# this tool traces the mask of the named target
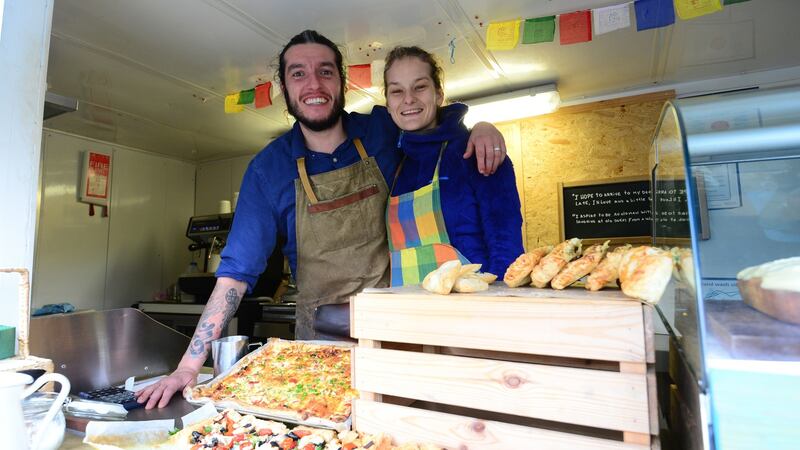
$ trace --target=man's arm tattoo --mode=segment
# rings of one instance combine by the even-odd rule
[[[223,329],[231,319],[239,305],[240,297],[236,289],[230,288],[227,292],[222,300],[216,298],[212,292],[212,298],[202,314],[189,346],[188,352],[192,357],[199,358],[206,358],[209,345],[214,336],[214,329],[218,328],[220,336]]]
[[[232,288],[228,290],[225,296],[225,301],[226,301],[224,313],[223,320],[221,324],[221,328],[226,326],[233,316],[238,308],[240,298],[238,292]]]

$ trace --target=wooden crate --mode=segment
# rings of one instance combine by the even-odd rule
[[[652,308],[624,297],[619,291],[589,292],[582,289],[555,290],[527,288],[513,289],[494,287],[482,294],[430,295],[416,286],[396,289],[366,291],[351,299],[351,335],[360,341],[353,358],[353,380],[362,397],[354,403],[353,427],[361,432],[388,432],[400,442],[432,442],[445,448],[630,449],[658,448],[658,422],[654,362]],[[419,352],[407,344],[417,344]]]

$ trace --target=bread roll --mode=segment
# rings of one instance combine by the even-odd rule
[[[624,253],[620,262],[619,277],[622,290],[626,295],[646,301],[654,304],[658,302],[671,278],[673,267],[673,260],[669,252],[649,246],[640,246]]]
[[[453,291],[461,293],[470,293],[488,290],[488,283],[483,280],[476,274],[472,273],[460,277],[456,280],[453,286]]]
[[[615,249],[611,252],[607,252],[606,256],[590,274],[586,282],[585,288],[592,291],[596,291],[614,282],[618,279],[619,267],[621,260],[623,254],[631,249],[631,244],[626,244]]]
[[[531,272],[531,284],[537,287],[541,288],[545,287],[556,274],[570,261],[580,254],[581,248],[581,239],[573,238],[559,244],[549,253],[541,259]]]
[[[422,287],[430,292],[443,295],[449,294],[452,289],[453,285],[458,277],[462,266],[459,260],[444,261],[439,268],[438,268],[426,275],[422,283]]]
[[[485,272],[479,272],[475,274],[481,279],[488,284],[491,284],[498,279],[497,275],[491,273]]]
[[[530,283],[530,274],[533,268],[537,265],[540,260],[552,250],[552,246],[543,246],[534,249],[530,252],[521,255],[508,267],[504,276],[503,280],[507,286],[513,288],[528,284]]]
[[[773,261],[763,264],[746,268],[737,274],[737,282],[744,302],[761,312],[783,321],[800,324],[800,257],[793,257]]]
[[[464,264],[466,265],[462,265],[459,275],[460,276],[462,276],[467,274],[474,273],[479,271],[482,265],[480,264]]]
[[[551,281],[551,286],[555,289],[563,289],[591,272],[600,262],[606,254],[610,241],[606,241],[602,244],[598,244],[588,247],[581,258],[575,260],[568,263]]]

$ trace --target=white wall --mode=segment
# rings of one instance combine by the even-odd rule
[[[2,30],[0,37],[0,194],[2,198],[2,209],[0,215],[0,267],[33,269],[36,226],[36,203],[39,172],[42,118],[53,4],[53,0],[5,0],[1,14]],[[28,317],[21,317],[17,291],[19,282],[16,276],[0,274],[0,324],[18,327],[27,321]]]
[[[37,279],[33,287],[33,307],[51,303],[69,302],[81,309],[109,309],[129,306],[133,303],[150,299],[154,293],[172,284],[191,260],[185,233],[188,218],[193,215],[195,164],[185,162],[46,129],[43,135],[41,198],[36,258]],[[90,150],[112,153],[111,203],[108,217],[101,217],[100,208],[95,208],[95,216],[89,217],[89,205],[76,201],[83,151]]]
[[[245,156],[199,164],[197,170],[197,181],[195,211],[197,215],[215,214],[219,212],[219,201],[224,200],[232,201],[234,192],[238,192],[247,166],[254,155]]]

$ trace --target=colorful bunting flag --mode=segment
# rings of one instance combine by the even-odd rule
[[[255,108],[261,108],[272,105],[271,98],[271,82],[267,82],[262,84],[255,87]]]
[[[687,20],[716,12],[722,10],[721,0],[675,0],[675,8],[680,19]]]
[[[565,45],[591,41],[592,40],[591,13],[589,10],[583,10],[559,15],[559,26],[560,44]]]
[[[675,20],[673,4],[673,0],[636,0],[634,5],[637,23],[637,31],[641,31],[649,29],[667,26],[673,24]]]
[[[359,65],[352,65],[348,66],[348,71],[347,75],[350,85],[356,88],[365,89],[372,87],[371,74],[371,64],[361,64]]]
[[[244,106],[238,104],[239,100],[239,93],[234,94],[226,95],[224,105],[224,110],[226,114],[238,113],[244,110]]]
[[[245,90],[239,92],[238,104],[241,105],[253,103],[255,94],[255,89],[251,89]]]
[[[487,29],[486,40],[486,46],[487,50],[510,50],[516,47],[519,40],[519,31],[521,19],[499,22],[494,22],[490,23]]]
[[[593,24],[593,30],[595,35],[600,35],[617,30],[630,27],[630,13],[629,2],[623,4],[600,8],[592,10]]]
[[[546,16],[548,17],[530,18],[525,20],[523,27],[523,31],[522,44],[532,44],[546,42],[551,42],[554,40],[555,28],[555,16]]]

